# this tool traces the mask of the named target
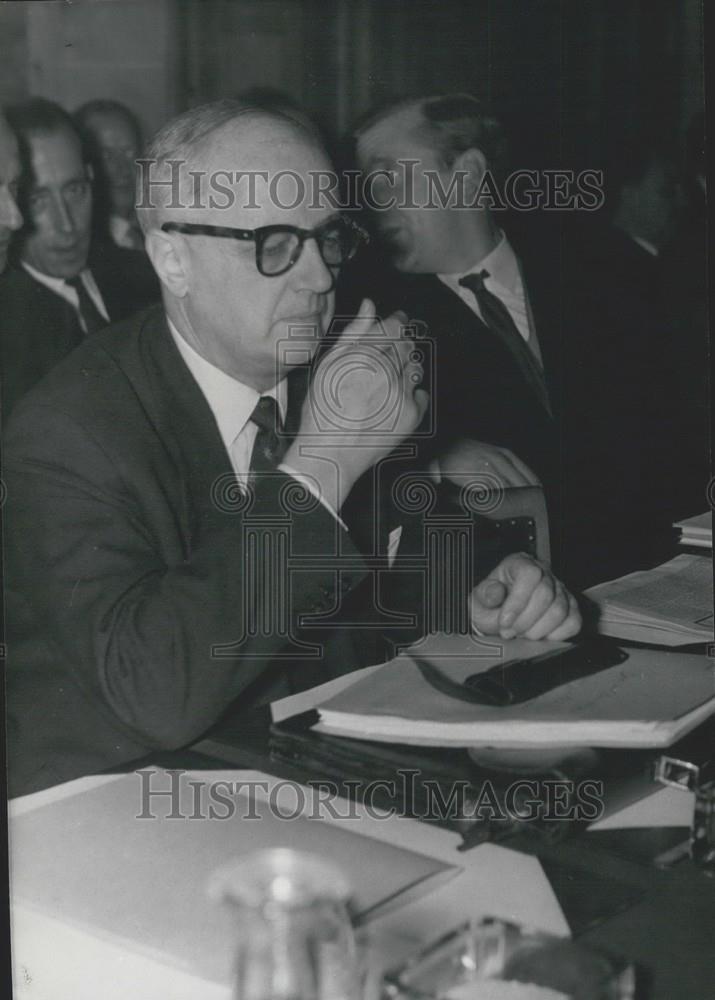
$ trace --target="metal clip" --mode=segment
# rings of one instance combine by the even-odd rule
[[[703,872],[711,877],[715,876],[715,782],[713,760],[700,767],[688,762],[663,755],[656,760],[654,776],[656,781],[662,784],[693,792],[695,796],[693,820],[690,833],[689,852],[693,861]]]
[[[662,755],[656,759],[654,766],[654,779],[661,784],[679,788],[683,790],[695,792],[699,786],[700,768],[690,762]]]

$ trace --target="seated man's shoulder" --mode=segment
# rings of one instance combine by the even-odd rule
[[[124,293],[138,297],[137,305],[142,305],[159,299],[160,285],[154,270],[146,254],[140,251],[118,247],[112,244],[101,243],[93,245],[89,261],[91,269],[100,286],[106,291],[108,285],[121,287]]]
[[[31,305],[36,304],[38,294],[42,295],[46,292],[49,297],[53,294],[44,289],[42,285],[33,279],[25,269],[19,266],[10,266],[0,276],[0,319],[9,317],[15,307],[20,306],[24,309]]]
[[[114,324],[88,338],[57,365],[17,403],[4,431],[4,436],[10,450],[15,438],[24,436],[31,427],[44,425],[51,436],[53,427],[64,419],[72,420],[87,427],[98,429],[103,423],[126,418],[130,408],[137,406],[134,388],[138,374],[144,370],[143,345],[165,321],[162,306],[153,306],[140,313]]]

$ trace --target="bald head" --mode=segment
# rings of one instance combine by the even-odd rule
[[[22,218],[17,205],[17,198],[20,176],[20,161],[18,143],[1,110],[0,113],[0,272],[6,267],[7,254],[12,234],[22,226]]]
[[[291,144],[315,150],[327,162],[325,154],[312,131],[282,113],[257,107],[238,100],[226,99],[188,111],[162,128],[154,137],[140,160],[137,182],[137,216],[145,232],[159,228],[164,221],[185,216],[186,208],[194,215],[206,209],[223,214],[238,203],[250,208],[256,205],[257,187],[263,179],[257,172],[276,174],[272,153]],[[284,178],[278,201],[289,202],[290,166]]]

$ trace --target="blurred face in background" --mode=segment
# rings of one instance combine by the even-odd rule
[[[0,272],[4,271],[7,261],[7,253],[13,232],[22,226],[22,217],[17,205],[17,199],[21,167],[17,140],[2,116],[0,116]]]
[[[135,193],[135,161],[140,154],[140,138],[132,122],[119,112],[103,111],[92,114],[87,121],[87,127],[94,138],[99,151],[107,183],[112,213],[125,218],[130,216],[134,209]]]
[[[27,196],[27,215],[28,235],[24,237],[21,252],[22,260],[44,274],[64,279],[74,277],[85,267],[89,250],[92,206],[91,175],[83,160],[79,138],[67,128],[61,128],[54,131],[28,134],[32,174]]]

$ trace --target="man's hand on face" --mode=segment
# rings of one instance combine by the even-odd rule
[[[283,459],[285,464],[317,481],[324,498],[338,511],[356,480],[381,457],[389,453],[419,425],[428,404],[428,394],[418,387],[422,377],[422,369],[415,344],[402,334],[408,317],[398,312],[382,322],[376,321],[374,304],[366,298],[362,304],[357,317],[347,326],[334,346],[322,358],[316,370],[303,406],[299,433]]]
[[[467,439],[458,442],[445,453],[431,463],[430,470],[437,480],[447,480],[460,485],[465,485],[482,476],[486,483],[494,481],[494,485],[503,489],[523,487],[537,487],[541,485],[535,473],[509,449],[486,443]]]
[[[519,553],[507,557],[482,581],[473,590],[470,599],[470,614],[473,627],[488,635],[498,635],[504,639],[519,637],[533,639],[565,640],[576,635],[581,628],[581,616],[575,599],[544,565],[527,555]]]

